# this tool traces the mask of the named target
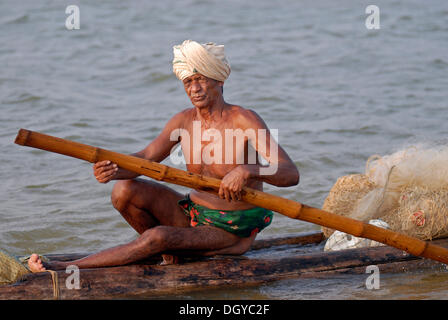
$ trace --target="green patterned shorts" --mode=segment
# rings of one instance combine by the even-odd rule
[[[223,229],[240,237],[248,237],[259,232],[271,224],[273,213],[266,209],[258,207],[245,210],[236,210],[234,211],[210,209],[192,202],[188,194],[184,199],[178,201],[178,203],[184,211],[184,213],[191,218],[190,226],[194,227],[202,225],[208,225]]]

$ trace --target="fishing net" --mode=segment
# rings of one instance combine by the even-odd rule
[[[18,259],[10,255],[5,252],[0,250],[0,285],[10,284],[20,280],[22,277],[30,272]]]
[[[375,188],[375,185],[366,175],[360,174],[351,175],[340,177],[333,186],[324,202],[322,209],[329,212],[344,216],[350,216],[356,206],[358,201]],[[327,239],[335,230],[329,228],[323,227],[322,230]]]
[[[426,187],[421,187],[418,186],[405,189],[401,194],[399,201],[399,208],[382,217],[394,230],[423,240],[431,240],[434,238],[441,238],[448,237],[448,190],[431,190]]]
[[[411,235],[424,240],[444,237],[448,237],[448,211],[446,207],[448,203],[448,147],[428,148],[421,146],[416,146],[382,157],[375,155],[369,158],[366,165],[365,175],[351,175],[339,178],[327,197],[322,208],[324,210],[366,222],[372,219],[381,219],[388,222],[392,230]],[[324,236],[329,237],[334,230],[323,228]]]

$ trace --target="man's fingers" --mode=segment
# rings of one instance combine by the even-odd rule
[[[100,178],[104,178],[114,175],[117,171],[117,169],[113,169],[111,170],[105,171],[101,174],[99,176]]]
[[[234,200],[237,201],[241,200],[241,196],[242,186],[236,183],[232,185],[231,191],[234,196]]]
[[[119,167],[115,164],[110,164],[110,165],[98,167],[99,168],[94,169],[94,172],[95,176],[98,176],[103,173],[106,172],[113,170],[115,170]]]
[[[112,168],[112,169],[105,171],[104,171],[98,176],[101,178],[103,178],[115,175],[115,174],[118,170],[118,168]]]
[[[93,167],[96,169],[97,168],[102,167],[108,165],[112,164],[111,163],[111,161],[107,160],[103,160],[105,161],[100,161],[95,163]]]
[[[241,193],[242,192],[237,192],[236,195],[238,201],[240,201],[242,196]]]
[[[233,183],[229,185],[225,184],[221,184],[218,193],[219,197],[228,201],[228,202],[241,200],[241,189],[242,189],[239,184]]]
[[[116,173],[111,173],[113,174],[105,175],[97,178],[97,181],[101,183],[106,183],[110,181],[111,181],[115,174]]]
[[[238,198],[236,193],[231,191],[230,194],[232,200],[234,201],[238,201]]]
[[[224,189],[224,191],[225,199],[229,202],[231,201],[229,191],[226,189]]]
[[[225,184],[221,183],[220,188],[218,194],[220,198],[225,199],[229,201],[229,195],[228,186]]]
[[[100,167],[95,170],[94,171],[95,178],[96,178],[98,182],[102,183],[106,183],[110,181],[116,173],[118,170],[118,166],[115,164],[110,164],[111,162],[109,161],[105,161],[109,163],[109,165],[107,165]]]
[[[107,161],[103,161],[95,163],[93,167],[93,170],[96,175],[101,173],[106,170],[110,170],[114,168],[118,168],[116,164],[111,162],[112,161],[105,160]]]

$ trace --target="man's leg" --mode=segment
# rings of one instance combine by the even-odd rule
[[[49,263],[47,267],[53,269],[61,269],[65,268],[69,265],[76,265],[80,268],[86,268],[105,267],[123,265],[138,261],[155,254],[166,251],[187,250],[201,252],[205,255],[210,255],[211,252],[224,254],[226,253],[241,254],[242,249],[247,250],[255,237],[247,238],[242,238],[221,229],[207,226],[203,226],[192,228],[164,226],[158,226],[147,230],[141,234],[139,238],[129,243],[105,250],[100,252],[78,260],[66,262],[55,262]],[[38,262],[36,256],[33,256],[29,263],[30,268],[35,272],[43,271],[42,264]]]
[[[133,179],[131,180],[120,180],[116,182],[113,188],[111,198],[112,204],[121,214],[124,218],[139,234],[143,234],[145,231],[160,225],[183,227],[189,227],[189,223],[190,219],[184,213],[177,203],[183,196],[183,195],[168,187],[154,181],[139,179]],[[105,250],[98,260],[95,258],[94,264],[100,265],[111,254],[115,254],[121,248],[126,249],[137,248],[142,239],[138,239],[128,244]],[[36,253],[30,256],[28,265],[33,272],[42,271],[46,269]],[[54,262],[54,265],[46,266],[48,268],[64,268],[65,263]],[[134,259],[134,257],[129,257],[126,259]],[[97,256],[95,253],[92,258]],[[122,261],[126,261],[125,257]]]
[[[140,234],[158,225],[162,225],[184,227],[188,227],[190,219],[184,213],[177,203],[184,196],[169,187],[153,181],[137,179],[131,180],[122,180],[115,183],[111,197],[113,206],[117,209],[128,223]]]
[[[221,229],[203,226],[194,228],[189,227],[190,218],[186,216],[176,202],[184,197],[174,190],[156,182],[138,179],[118,181],[115,185],[112,194],[112,202],[115,207],[135,230],[140,233],[140,237],[130,243],[111,248],[76,261],[51,263],[47,268],[59,269],[74,264],[81,268],[87,268],[122,265],[137,261],[158,253],[166,251],[184,250],[193,251],[197,254],[205,255],[224,254],[241,254],[248,250],[256,236],[245,238],[240,238]],[[29,262],[30,269],[35,272],[43,271],[44,267],[36,255],[32,255]]]

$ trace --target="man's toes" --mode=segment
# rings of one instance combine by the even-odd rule
[[[31,272],[41,272],[46,270],[44,266],[43,265],[41,260],[37,254],[32,254],[29,259],[28,262],[28,266]]]
[[[179,262],[179,260],[177,256],[165,254],[162,254],[163,261],[162,261],[160,265],[165,265],[178,264]]]

